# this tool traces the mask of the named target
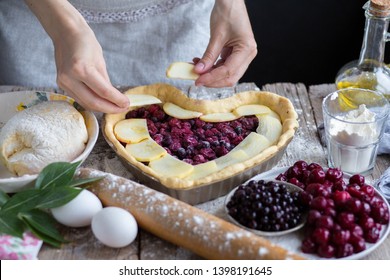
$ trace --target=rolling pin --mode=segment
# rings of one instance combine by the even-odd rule
[[[87,168],[79,168],[77,178],[88,178],[104,176],[103,179],[92,183],[89,189],[96,194],[105,206],[116,206],[127,210],[135,217],[139,226],[143,229],[161,238],[179,246],[186,248],[200,256],[209,259],[303,259],[302,256],[292,253],[283,248],[272,243],[266,239],[252,233],[190,205],[138,183],[109,173]]]

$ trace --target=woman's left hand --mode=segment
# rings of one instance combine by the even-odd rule
[[[211,16],[210,22],[211,36],[208,46],[202,58],[194,58],[195,70],[200,76],[195,82],[196,86],[219,87],[227,87],[234,86],[243,75],[251,62],[257,54],[257,45],[253,33],[244,0],[216,0]]]

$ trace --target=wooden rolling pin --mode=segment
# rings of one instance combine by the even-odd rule
[[[105,178],[93,183],[89,189],[97,195],[105,206],[116,206],[128,210],[136,219],[140,227],[169,242],[188,249],[206,259],[304,259],[300,256],[289,252],[283,248],[275,245],[263,238],[251,233],[232,224],[185,203],[135,182],[115,175],[92,169],[82,168],[78,171],[78,178],[87,178],[105,176]]]

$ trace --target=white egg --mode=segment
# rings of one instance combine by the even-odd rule
[[[121,208],[115,207],[107,207],[97,213],[93,218],[91,224],[93,233],[98,240],[107,246],[115,248],[119,248],[124,247],[132,243],[136,237],[138,232],[137,222],[133,216],[127,211]]]
[[[84,189],[72,200],[66,204],[62,206],[55,208],[51,209],[51,212],[54,218],[60,223],[66,226],[73,227],[81,227],[91,225],[92,217],[102,209],[102,204],[98,197],[94,194],[88,190]]]

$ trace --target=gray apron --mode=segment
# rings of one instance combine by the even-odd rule
[[[94,31],[102,47],[108,71],[113,86],[135,85],[143,85],[160,82],[167,82],[177,86],[187,86],[193,82],[168,79],[165,76],[165,70],[170,63],[176,61],[191,61],[193,57],[202,55],[207,46],[209,38],[209,24],[210,14],[214,1],[210,0],[94,0],[72,0],[71,2],[80,12]],[[43,87],[56,87],[56,71],[54,59],[54,50],[51,40],[33,14],[22,0],[0,0],[0,85],[13,85]]]

